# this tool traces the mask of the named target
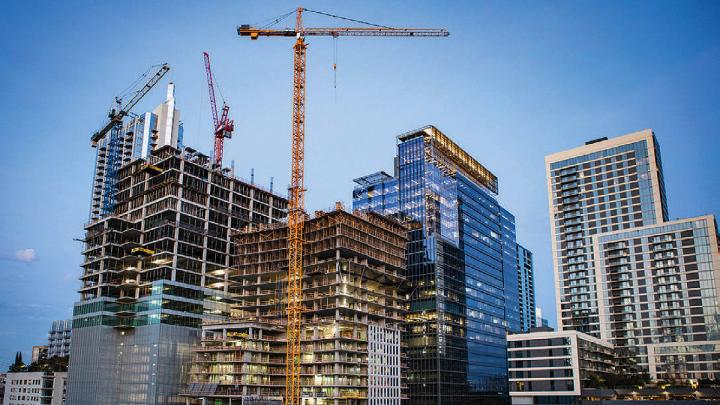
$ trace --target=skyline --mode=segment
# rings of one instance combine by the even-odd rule
[[[415,41],[373,39],[338,41],[338,89],[333,89],[333,40],[312,40],[308,60],[307,211],[331,206],[335,200],[350,201],[352,179],[380,168],[391,171],[388,163],[395,152],[395,135],[428,124],[436,125],[500,178],[500,201],[517,216],[518,242],[535,253],[537,301],[545,316],[555,322],[553,286],[544,156],[602,136],[613,137],[647,128],[655,129],[662,153],[671,219],[717,212],[718,182],[709,173],[717,162],[713,152],[720,142],[710,134],[720,123],[716,113],[720,83],[720,29],[712,24],[720,14],[720,6],[710,3],[690,3],[696,7],[673,8],[674,3],[623,3],[623,7],[580,7],[578,3],[531,4],[519,11],[498,2],[479,7],[467,2],[453,10],[426,2],[410,9],[393,6],[307,2],[302,6],[379,23],[447,28],[452,35],[446,39]],[[236,173],[247,179],[254,166],[256,182],[266,186],[273,175],[276,191],[283,193],[289,177],[291,52],[289,42],[262,38],[263,45],[236,37],[234,26],[279,15],[298,5],[287,1],[257,8],[224,2],[230,13],[186,3],[172,10],[163,10],[169,3],[145,4],[146,13],[133,16],[135,24],[149,29],[128,32],[124,24],[100,23],[113,14],[113,5],[89,3],[72,13],[57,4],[38,10],[19,5],[8,6],[1,45],[8,58],[0,67],[5,89],[0,100],[6,119],[0,121],[3,195],[0,205],[2,296],[0,314],[18,328],[0,333],[0,361],[10,364],[13,353],[43,342],[53,319],[70,318],[72,305],[78,299],[80,251],[81,224],[87,221],[94,150],[89,147],[89,135],[101,124],[113,97],[152,64],[168,61],[177,90],[177,101],[185,122],[185,143],[207,153],[211,145],[210,121],[201,51],[208,50],[237,128],[234,138],[226,143],[226,163],[235,160]],[[150,110],[162,101],[166,79],[134,111]],[[351,152],[357,159],[347,159],[350,139],[364,139]],[[174,34],[172,43],[162,40],[169,29]],[[56,213],[51,222],[42,214]],[[243,153],[266,150],[271,154]]]

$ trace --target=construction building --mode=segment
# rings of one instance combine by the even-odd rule
[[[58,357],[65,357],[69,356],[72,336],[72,319],[60,320],[53,321],[51,328],[48,333],[48,351],[47,358]]]
[[[212,170],[209,157],[187,147],[181,151],[168,145],[153,149],[148,157],[133,160],[118,171],[116,203],[112,214],[91,220],[86,226],[81,298],[74,308],[68,401],[74,405],[93,404],[175,404],[184,402],[178,395],[183,379],[183,370],[190,358],[192,346],[198,344],[203,320],[211,319],[222,320],[230,315],[229,271],[232,253],[231,231],[252,223],[269,224],[286,217],[287,200],[232,176],[229,170]]]
[[[403,329],[405,310],[405,268],[409,226],[376,213],[347,213],[339,203],[331,212],[316,212],[314,218],[306,220],[304,227],[302,292],[301,378],[302,404],[399,404],[405,396],[402,389],[401,333]],[[206,322],[203,328],[202,347],[196,348],[190,374],[190,383],[185,394],[189,403],[202,403],[200,398],[215,404],[281,404],[285,390],[286,331],[285,310],[287,304],[288,230],[286,223],[251,226],[236,235],[236,261],[229,277],[229,290],[238,300],[234,312],[238,318],[223,322]]]
[[[116,155],[112,155],[110,146],[111,134],[107,134],[96,144],[96,160],[93,181],[90,218],[95,219],[112,213],[112,195],[115,191],[113,186],[117,182],[112,180],[108,177],[116,175],[120,168],[136,159],[147,159],[153,150],[169,145],[182,150],[183,125],[180,119],[180,111],[175,108],[175,85],[169,82],[166,95],[166,100],[155,108],[152,112],[147,112],[137,115],[130,115],[123,125],[119,135]]]
[[[405,274],[410,284],[409,308],[407,317],[408,373],[409,396],[412,404],[464,404],[498,400],[508,401],[506,338],[507,331],[521,331],[520,318],[515,222],[513,215],[497,202],[498,178],[434,126],[427,126],[398,136],[398,145],[394,176],[379,172],[355,180],[357,185],[353,192],[353,209],[397,214],[418,222],[423,225],[408,247],[408,263]]]

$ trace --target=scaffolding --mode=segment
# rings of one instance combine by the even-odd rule
[[[304,225],[301,325],[301,396],[305,404],[369,404],[371,398],[399,404],[405,396],[401,380],[402,354],[400,339],[404,324],[406,285],[404,275],[408,225],[374,213],[349,213],[339,204],[329,212],[317,211]],[[194,391],[202,390],[204,398],[214,398],[222,401],[254,398],[273,400],[284,396],[287,335],[285,314],[288,259],[288,228],[285,223],[251,225],[235,235],[235,254],[229,290],[238,300],[234,313],[239,317],[233,322],[222,324],[205,324],[203,345],[196,350],[191,375]],[[187,398],[200,398],[191,391],[186,392]]]

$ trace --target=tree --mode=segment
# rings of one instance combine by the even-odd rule
[[[28,366],[28,371],[58,372],[66,372],[68,364],[68,357],[56,357],[58,356],[47,359],[47,358],[40,359],[39,361],[35,362]]]
[[[20,372],[24,371],[26,367],[22,359],[22,353],[17,351],[15,361],[9,368],[9,372]]]

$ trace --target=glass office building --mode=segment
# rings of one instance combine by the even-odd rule
[[[409,396],[413,404],[463,404],[504,398],[507,394],[506,330],[520,331],[517,266],[514,217],[497,203],[497,178],[435,127],[429,126],[399,136],[395,177],[382,172],[356,179],[353,208],[403,216],[421,223],[422,227],[415,235],[411,234],[406,275],[411,285],[406,338],[407,347]]]

